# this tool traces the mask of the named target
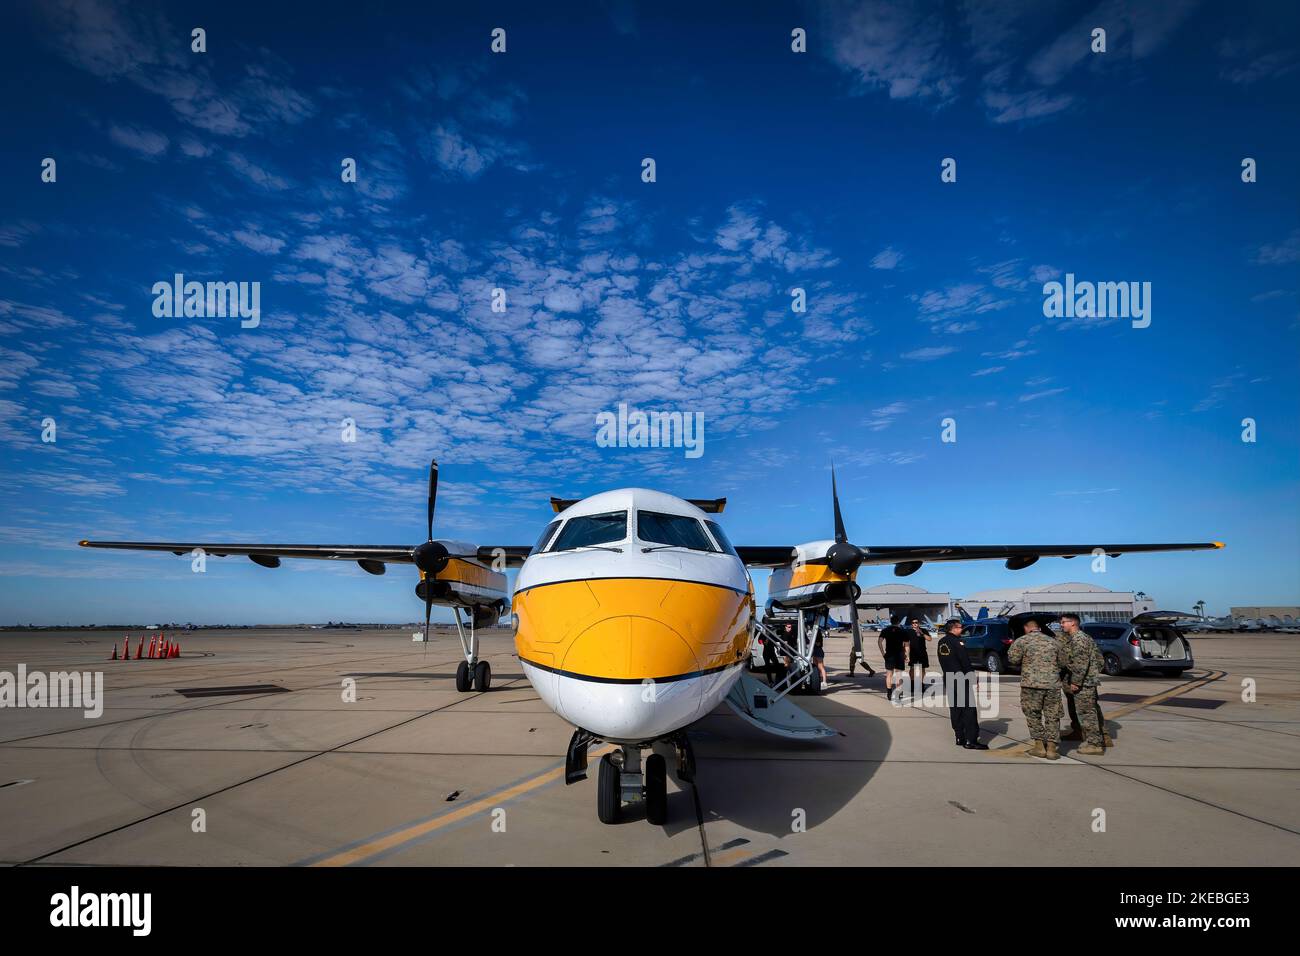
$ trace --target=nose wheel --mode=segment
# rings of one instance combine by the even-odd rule
[[[622,821],[627,806],[644,803],[647,823],[662,826],[667,822],[667,765],[664,757],[658,753],[647,756],[642,773],[640,748],[626,745],[619,750],[602,756],[599,765],[597,784],[597,811],[599,820],[605,824],[616,824]]]
[[[601,757],[598,771],[597,792],[597,810],[600,823],[611,825],[620,822],[622,815],[621,784],[621,772],[614,763],[611,754],[606,754]]]

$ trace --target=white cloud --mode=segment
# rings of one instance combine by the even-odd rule
[[[919,348],[902,354],[900,357],[907,360],[920,361],[929,361],[938,359],[956,352],[958,348],[951,346],[934,346]]]
[[[902,254],[896,250],[891,246],[882,250],[874,256],[871,262],[872,269],[887,270],[892,270],[898,265],[902,258]]]
[[[1292,231],[1290,235],[1281,242],[1261,245],[1257,251],[1255,261],[1260,264],[1269,265],[1282,265],[1300,262],[1300,229]]]
[[[134,126],[120,126],[115,124],[109,127],[109,137],[116,144],[146,158],[157,158],[167,151],[169,144],[168,138],[159,132]]]
[[[918,98],[944,102],[954,97],[959,80],[950,67],[943,49],[945,32],[942,13],[931,5],[917,0],[900,0],[892,3],[864,3],[852,6],[840,4],[833,8],[831,28],[833,32],[832,55],[837,64],[855,74],[865,88],[884,88],[892,99]]]

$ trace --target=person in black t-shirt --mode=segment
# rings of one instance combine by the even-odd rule
[[[887,696],[892,700],[896,693],[901,699],[903,682],[906,674],[906,656],[905,647],[909,639],[909,632],[900,625],[903,615],[892,615],[890,624],[881,631],[878,637],[878,646],[884,659]]]

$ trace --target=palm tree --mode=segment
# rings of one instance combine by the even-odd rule
[[[1203,600],[1199,600],[1193,607],[1199,616],[1203,618],[1204,616],[1204,610],[1207,603]]]

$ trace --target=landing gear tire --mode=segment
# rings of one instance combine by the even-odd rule
[[[991,652],[986,655],[985,662],[986,671],[992,674],[996,674],[1002,671],[1001,657],[996,653]]]
[[[1109,676],[1117,676],[1121,674],[1121,668],[1119,658],[1111,652],[1104,655],[1104,673]]]
[[[475,688],[480,692],[485,692],[490,688],[491,682],[491,669],[489,663],[485,661],[479,661],[474,669],[474,676],[473,680]]]
[[[597,786],[597,808],[599,821],[606,824],[615,824],[620,821],[622,812],[620,770],[613,762],[609,753],[600,758]]]
[[[462,693],[469,692],[472,688],[473,679],[467,662],[461,661],[457,667],[455,675],[455,686],[457,691]]]
[[[809,678],[805,683],[805,693],[812,695],[819,694],[822,686],[820,672],[815,666],[811,669]]]
[[[647,822],[654,825],[665,825],[667,818],[667,792],[666,788],[667,774],[665,758],[659,754],[652,754],[646,759],[644,774],[645,802]]]

